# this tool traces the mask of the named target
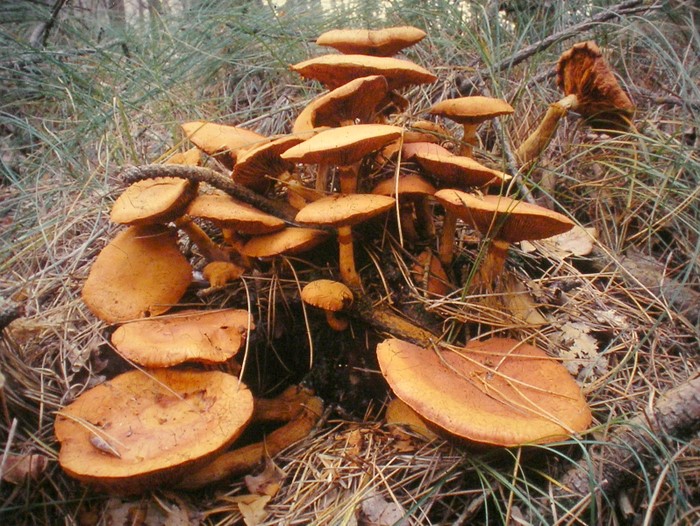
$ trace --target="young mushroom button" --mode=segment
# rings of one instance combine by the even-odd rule
[[[337,318],[337,313],[350,306],[353,302],[354,297],[352,291],[344,284],[336,281],[325,279],[321,279],[309,283],[302,289],[301,298],[305,303],[324,310],[328,324],[333,329],[337,331],[344,331],[348,326],[348,319]]]

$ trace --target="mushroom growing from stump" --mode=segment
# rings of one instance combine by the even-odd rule
[[[175,232],[162,225],[143,225],[130,227],[120,233],[102,250],[93,263],[81,293],[84,302],[97,317],[109,323],[121,322],[142,317],[162,314],[178,303],[192,281],[192,267],[179,250]]]
[[[563,233],[573,228],[574,224],[569,218],[561,214],[536,205],[498,195],[479,195],[471,194],[454,189],[446,189],[436,192],[435,197],[445,208],[446,212],[440,246],[440,259],[446,264],[451,262],[456,219],[460,218],[466,223],[472,226],[489,240],[485,257],[479,268],[479,284],[489,288],[503,271],[508,247],[510,243],[526,240],[537,240]]]
[[[163,368],[186,362],[196,362],[208,364],[222,363],[235,356],[246,338],[249,331],[255,328],[250,315],[247,311],[239,309],[224,309],[214,311],[186,310],[170,315],[157,317],[125,323],[116,329],[111,338],[112,343],[119,354],[126,359],[148,368]]]
[[[155,369],[147,371],[130,371],[85,392],[58,413],[55,424],[55,433],[60,445],[59,464],[71,477],[110,493],[131,494],[176,484],[190,473],[207,464],[236,440],[253,416],[254,402],[249,390],[237,377],[218,371],[185,371],[170,369]]]
[[[398,27],[391,27],[374,30],[360,29],[334,29],[321,34],[316,41],[316,45],[332,47],[344,54],[355,54],[385,57],[391,56],[406,48],[416,44],[425,38],[426,32],[411,26],[400,26]]]
[[[402,129],[395,126],[376,124],[359,124],[324,130],[311,138],[285,151],[281,156],[284,159],[306,164],[331,164],[336,166],[339,173],[341,192],[345,194],[355,193],[357,189],[360,164],[366,155],[379,149],[402,135]]]
[[[344,195],[336,195],[322,198],[309,204],[298,212],[296,216],[296,221],[303,224],[338,228],[339,258],[339,269],[343,282],[353,289],[361,289],[361,281],[355,266],[352,226],[365,221],[390,209],[395,203],[395,199],[386,196],[367,194],[348,194]]]
[[[340,282],[326,279],[319,279],[309,283],[302,289],[301,298],[305,303],[323,310],[328,324],[333,330],[342,331],[346,329],[349,323],[347,319],[338,317],[337,313],[343,311],[353,303],[354,297],[352,292],[347,286]]]
[[[472,341],[462,350],[444,350],[422,347],[396,339],[385,340],[377,346],[377,356],[382,373],[394,393],[414,410],[435,429],[454,437],[480,443],[511,447],[526,444],[542,444],[561,440],[585,431],[591,422],[591,414],[579,387],[563,365],[533,345],[506,338],[493,338],[483,341]]]
[[[577,112],[585,118],[586,123],[596,129],[618,132],[624,131],[630,128],[631,120],[635,107],[620,85],[604,59],[598,46],[592,41],[576,44],[560,56],[557,66],[557,82],[565,97],[550,105],[541,123],[520,146],[515,153],[516,157],[521,164],[525,164],[534,159],[546,148],[555,132],[559,122],[570,110]]]
[[[514,109],[505,100],[481,96],[472,96],[444,100],[435,104],[429,109],[428,113],[441,116],[463,125],[464,131],[460,153],[465,156],[471,156],[473,146],[478,144],[476,133],[478,126],[485,121],[499,116],[513,113]]]

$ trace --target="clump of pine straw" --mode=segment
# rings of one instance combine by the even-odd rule
[[[370,249],[367,272],[380,298],[393,286],[410,292],[400,299],[428,319],[436,315],[446,341],[464,341],[464,327],[528,339],[567,361],[582,385],[597,420],[585,439],[535,449],[489,450],[398,436],[382,424],[381,398],[367,408],[351,405],[352,383],[342,393],[329,392],[330,414],[313,436],[274,459],[286,475],[260,524],[332,524],[366,520],[368,510],[391,504],[408,515],[407,524],[483,524],[522,520],[537,524],[615,524],[637,515],[639,522],[698,522],[700,443],[697,437],[675,438],[669,434],[647,435],[642,454],[655,462],[635,464],[623,490],[612,497],[557,499],[559,477],[665,392],[686,381],[698,370],[698,322],[678,305],[676,295],[700,293],[700,226],[698,137],[700,102],[698,33],[688,4],[667,12],[657,7],[638,18],[633,13],[571,35],[505,70],[489,71],[487,67],[517,53],[523,42],[534,43],[588,20],[590,7],[583,1],[579,10],[558,7],[502,14],[503,25],[476,5],[460,12],[453,1],[416,8],[382,7],[388,25],[411,24],[426,28],[429,37],[408,56],[438,73],[438,84],[410,91],[410,114],[417,117],[433,102],[451,96],[477,68],[491,93],[514,102],[517,118],[481,130],[485,159],[505,169],[504,154],[520,143],[558,94],[550,72],[558,54],[573,42],[593,38],[605,42],[611,62],[637,105],[636,131],[615,138],[592,134],[572,115],[564,121],[540,163],[519,178],[535,200],[563,209],[582,226],[595,226],[598,232],[593,254],[581,257],[563,256],[543,248],[534,253],[512,247],[508,269],[520,278],[549,324],[532,327],[500,309],[474,309],[480,299],[461,288],[445,298],[426,297],[410,279],[395,239]],[[0,371],[6,378],[0,408],[0,445],[7,454],[43,454],[51,460],[40,477],[17,487],[3,481],[0,488],[0,523],[11,517],[15,524],[95,523],[111,500],[88,491],[64,475],[58,466],[53,427],[54,413],[88,388],[130,367],[109,349],[110,328],[94,319],[80,300],[80,288],[97,253],[118,230],[105,216],[122,187],[118,175],[123,166],[153,162],[180,143],[178,123],[201,118],[245,126],[265,134],[284,133],[299,110],[318,92],[285,70],[287,65],[321,52],[309,43],[326,28],[365,25],[377,15],[364,5],[311,17],[291,8],[285,14],[196,11],[197,31],[159,30],[178,27],[178,14],[162,19],[147,32],[118,34],[106,42],[82,34],[82,25],[61,17],[45,51],[28,47],[25,33],[35,25],[4,27],[0,94],[8,101],[0,118],[3,158],[0,216],[3,225],[0,294],[21,303],[25,314],[4,330],[0,342]],[[254,276],[220,290],[201,290],[187,299],[198,307],[252,306],[259,330],[251,347],[250,374],[262,374],[270,363],[283,372],[260,381],[265,391],[305,377],[312,341],[316,366],[338,366],[335,355],[318,347],[324,335],[313,314],[304,318],[298,298],[299,286],[322,269],[291,258],[269,276]],[[242,520],[235,497],[248,491],[239,479],[201,494],[157,493],[140,499],[163,510],[178,506],[192,523],[235,524]],[[364,385],[382,382],[371,360],[374,336],[357,326],[353,344],[337,338],[348,349],[344,364]],[[638,274],[637,253],[662,264],[652,279],[675,281],[673,298]],[[481,249],[463,228],[458,241],[461,279],[468,280],[469,264]],[[284,341],[298,341],[301,349],[286,349]],[[583,349],[579,354],[565,354],[574,344]],[[182,248],[198,262],[186,241]]]

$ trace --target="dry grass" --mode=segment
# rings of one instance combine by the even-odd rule
[[[475,335],[499,334],[530,340],[565,360],[583,359],[576,372],[595,416],[594,426],[585,437],[546,447],[494,451],[400,435],[381,424],[386,389],[377,371],[372,347],[382,337],[356,320],[349,335],[331,335],[314,312],[304,312],[298,299],[299,285],[327,272],[334,254],[317,254],[312,261],[290,258],[218,291],[195,287],[185,301],[198,306],[252,306],[258,328],[249,347],[248,377],[259,393],[270,393],[291,382],[306,381],[326,399],[328,414],[312,436],[275,459],[287,475],[260,524],[366,524],[368,511],[392,503],[406,514],[406,524],[618,524],[697,523],[700,519],[700,440],[661,434],[648,437],[647,463],[638,462],[624,489],[613,498],[559,500],[557,479],[633,415],[698,371],[698,316],[682,300],[700,293],[700,207],[698,203],[700,104],[697,11],[680,1],[676,10],[659,9],[618,19],[548,48],[515,67],[484,79],[491,93],[512,100],[518,117],[481,130],[483,159],[506,168],[503,152],[520,143],[558,93],[550,73],[558,54],[573,42],[595,37],[604,46],[620,78],[638,105],[637,132],[613,138],[592,135],[574,116],[563,122],[544,158],[521,179],[539,201],[563,209],[580,224],[598,230],[593,256],[563,256],[540,244],[535,253],[512,248],[507,268],[522,280],[549,323],[535,327],[503,311],[503,298],[470,296],[461,288],[447,297],[430,297],[408,279],[406,248],[389,235],[366,244],[364,276],[375,301],[391,300],[434,324],[447,342],[458,344]],[[366,24],[371,15],[357,10],[313,20],[291,9],[285,14],[257,18],[228,44],[205,38],[243,22],[232,14],[223,20],[200,12],[201,31],[180,36],[167,23],[142,46],[126,59],[118,46],[84,54],[50,54],[42,60],[9,28],[2,34],[18,54],[3,56],[3,166],[0,294],[22,304],[25,314],[4,331],[0,344],[0,371],[5,375],[0,422],[0,446],[10,454],[42,453],[52,460],[38,480],[0,486],[0,522],[22,524],[106,524],[122,503],[83,488],[60,471],[53,431],[54,413],[87,388],[130,367],[109,348],[109,330],[80,301],[80,287],[96,255],[117,230],[107,219],[110,202],[121,190],[117,172],[123,165],[149,163],[180,143],[177,123],[197,118],[237,123],[265,134],[284,133],[299,110],[317,92],[284,69],[287,64],[320,52],[309,40],[328,27]],[[440,75],[437,84],[409,92],[411,118],[420,115],[432,102],[454,94],[457,80],[543,37],[588,17],[588,13],[545,12],[537,22],[494,28],[485,13],[474,8],[474,20],[441,25],[436,17],[455,16],[453,3],[431,2],[402,12],[388,9],[388,22],[425,26],[430,36],[408,55]],[[237,480],[197,494],[159,492],[126,502],[154,517],[187,518],[191,523],[240,524],[237,496],[247,491],[242,481]],[[480,248],[463,228],[454,272],[464,280]],[[95,45],[63,20],[54,51]],[[561,355],[575,343],[576,334],[593,351],[590,357]],[[637,253],[654,260],[662,271],[636,272]],[[164,59],[150,55],[173,46],[180,50]],[[665,279],[661,289],[645,279]],[[186,242],[182,248],[201,266]],[[306,370],[313,348],[314,370]]]

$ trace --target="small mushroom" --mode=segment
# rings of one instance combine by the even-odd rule
[[[509,447],[525,444],[538,444],[554,442],[585,431],[591,422],[591,413],[579,387],[563,365],[536,347],[516,340],[504,338],[491,338],[483,341],[472,341],[462,350],[444,350],[422,347],[396,339],[385,340],[377,346],[377,355],[381,371],[394,393],[436,429],[440,429],[450,436],[475,442]]]
[[[325,313],[328,324],[331,328],[337,331],[344,331],[348,326],[348,319],[344,319],[338,318],[337,313],[349,307],[353,302],[354,297],[352,292],[347,286],[340,282],[326,279],[320,279],[309,283],[302,289],[301,297],[304,302],[315,307],[322,309]]]
[[[502,99],[480,96],[472,96],[444,100],[435,104],[429,109],[428,113],[441,116],[463,125],[464,132],[462,140],[461,155],[471,156],[472,147],[478,144],[476,133],[478,126],[485,121],[499,116],[513,113],[513,107]]]

